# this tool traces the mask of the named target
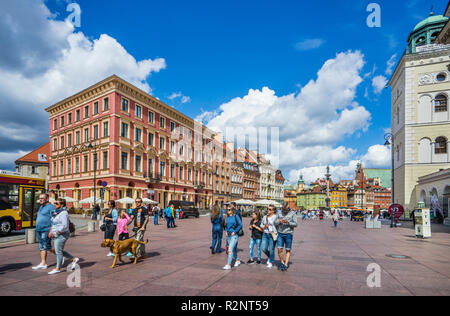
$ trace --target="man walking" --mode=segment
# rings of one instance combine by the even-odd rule
[[[154,224],[155,225],[159,225],[158,222],[159,215],[160,209],[157,204],[153,207]]]
[[[278,212],[277,217],[275,221],[275,225],[277,229],[278,233],[277,244],[278,252],[280,259],[281,263],[278,269],[282,271],[286,271],[288,269],[292,246],[294,228],[298,226],[298,221],[296,213],[289,208],[289,204],[286,202],[281,211]],[[286,248],[286,257],[284,257],[283,249]]]
[[[139,241],[144,241],[144,236],[149,219],[149,213],[147,207],[142,205],[142,198],[137,198],[136,201],[136,207],[132,213],[131,220],[134,221],[134,226],[133,230],[136,234],[135,239]],[[136,251],[138,259],[145,259],[147,258],[144,244],[139,244]]]
[[[51,219],[55,211],[55,207],[49,202],[49,195],[45,193],[39,196],[39,201],[41,205],[38,212],[36,222],[36,232],[40,254],[41,261],[39,265],[31,268],[34,270],[44,270],[48,267],[46,262],[47,256],[47,252],[52,249],[51,240],[49,237],[49,233],[51,229],[52,225]]]

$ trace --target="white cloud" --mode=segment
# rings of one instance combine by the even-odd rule
[[[295,49],[301,51],[313,50],[318,48],[322,46],[325,42],[325,40],[316,38],[317,39],[306,39],[302,41],[295,44]]]
[[[380,75],[375,77],[372,79],[372,84],[374,91],[375,94],[380,94],[382,91],[386,86],[388,82],[388,79],[384,76]]]
[[[180,92],[176,93],[172,93],[168,98],[169,100],[180,99],[181,104],[183,104],[191,102],[191,98],[189,96],[185,96]]]
[[[48,114],[43,110],[58,101],[70,96],[107,77],[114,74],[119,76],[147,92],[151,94],[152,90],[146,80],[149,76],[165,68],[166,64],[164,58],[148,59],[137,61],[117,40],[106,34],[102,34],[98,39],[91,39],[80,32],[74,32],[73,26],[69,22],[56,20],[42,0],[25,0],[21,1],[0,1],[0,41],[2,45],[0,52],[0,108],[2,112],[0,124],[4,129],[17,130],[17,126],[27,126],[27,134],[33,136],[12,143],[8,134],[0,134],[0,150],[8,152],[18,149],[30,150],[48,140]]]
[[[385,72],[385,74],[389,76],[392,75],[394,68],[396,66],[397,60],[396,62],[397,57],[397,54],[395,54],[388,60],[387,64],[387,68]]]
[[[359,51],[336,54],[336,58],[328,60],[318,72],[317,79],[312,80],[301,89],[300,93],[281,96],[277,96],[275,92],[266,86],[260,90],[250,89],[246,96],[236,98],[222,105],[214,112],[206,112],[197,118],[207,122],[208,127],[217,131],[227,132],[226,136],[230,141],[244,129],[249,135],[251,128],[262,128],[279,127],[280,166],[286,168],[311,167],[318,164],[335,163],[346,161],[354,154],[356,150],[344,146],[334,147],[336,143],[360,130],[366,130],[370,124],[371,115],[365,108],[354,101],[357,87],[362,81],[360,74],[364,64],[364,57]]]

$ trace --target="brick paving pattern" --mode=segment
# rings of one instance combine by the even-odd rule
[[[197,219],[178,220],[176,229],[167,230],[164,225],[154,226],[151,220],[146,236],[150,241],[146,248],[149,258],[136,264],[119,265],[113,270],[109,268],[113,259],[106,257],[107,249],[99,248],[104,233],[98,232],[89,234],[85,231],[77,231],[77,237],[69,240],[65,248],[72,254],[81,258],[81,288],[68,288],[66,284],[67,272],[52,276],[43,271],[34,271],[30,268],[40,262],[36,245],[0,245],[0,295],[126,295],[229,296],[273,296],[284,295],[291,296],[314,295],[450,295],[450,229],[442,226],[433,226],[433,239],[419,240],[413,237],[414,232],[411,227],[392,229],[384,225],[381,230],[365,230],[362,223],[343,221],[336,230],[330,221],[300,221],[295,233],[290,269],[286,272],[280,272],[275,267],[269,270],[264,265],[242,265],[229,271],[221,270],[226,262],[226,253],[211,255],[209,249],[211,237],[209,217]],[[369,274],[366,267],[373,262],[381,266],[381,288],[368,288],[366,280]],[[239,240],[239,257],[246,262],[249,258],[249,232]],[[386,256],[390,254],[404,255],[411,258],[397,260]],[[56,257],[49,254],[50,270],[54,266]],[[244,219],[247,226],[250,219]],[[263,255],[263,264],[267,259]]]

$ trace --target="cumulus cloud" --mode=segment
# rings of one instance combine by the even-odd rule
[[[325,40],[316,38],[317,39],[306,39],[295,44],[295,49],[301,51],[313,50],[321,47],[325,42]]]
[[[385,76],[381,75],[377,76],[372,79],[372,84],[374,91],[375,94],[380,94],[384,88],[385,88],[388,82],[388,80]]]
[[[356,89],[362,81],[360,73],[364,65],[364,56],[358,51],[350,51],[338,54],[334,58],[326,61],[318,73],[316,79],[308,82],[299,93],[279,96],[267,86],[260,89],[250,89],[247,95],[233,99],[222,105],[214,112],[205,112],[197,119],[202,119],[211,129],[223,132],[228,140],[234,140],[236,136],[242,136],[242,130],[251,138],[259,129],[272,128],[278,128],[279,142],[279,161],[282,168],[294,169],[300,166],[309,167],[324,163],[336,163],[346,161],[355,153],[354,149],[341,146],[335,147],[336,143],[358,131],[365,131],[370,124],[371,115],[364,107],[355,102]]]
[[[165,68],[166,64],[164,58],[148,59],[137,61],[117,40],[104,33],[97,39],[90,39],[81,32],[76,32],[69,22],[56,20],[42,0],[25,0],[21,1],[0,1],[0,41],[2,45],[0,52],[0,108],[2,112],[0,124],[3,128],[0,132],[0,149],[7,154],[19,150],[31,150],[48,140],[48,115],[43,109],[113,74],[120,76],[148,93],[153,92],[146,80],[152,74]],[[12,161],[1,161],[0,168],[13,168]],[[25,135],[29,136],[24,139],[13,135]],[[17,139],[11,143],[11,135]],[[4,133],[5,128],[9,133]]]
[[[385,74],[389,76],[392,75],[395,65],[396,67],[397,59],[397,54],[395,54],[388,60],[387,65],[387,67],[385,73]]]
[[[189,103],[191,100],[192,99],[188,96],[185,96],[180,92],[176,93],[172,93],[168,98],[170,100],[172,100],[179,99],[181,104]]]

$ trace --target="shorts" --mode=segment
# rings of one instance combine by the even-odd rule
[[[48,236],[50,231],[36,231],[36,235],[38,240],[38,245],[39,251],[49,251],[52,249],[51,240]]]
[[[286,250],[290,251],[292,247],[293,234],[285,234],[279,233],[278,236],[277,241],[277,245],[278,249],[281,249],[286,248]]]

